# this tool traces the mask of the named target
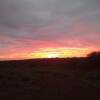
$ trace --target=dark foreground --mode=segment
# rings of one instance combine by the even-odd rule
[[[100,59],[82,58],[73,58],[71,59],[45,59],[17,61],[8,61],[0,62],[0,100],[100,100]]]

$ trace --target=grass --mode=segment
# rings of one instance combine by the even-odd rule
[[[75,58],[63,59],[59,59],[55,58],[57,59],[36,59],[32,60],[12,61],[1,61],[0,64],[0,98],[3,98],[0,100],[97,100],[95,99],[99,100],[100,98],[100,64],[98,60],[93,60],[89,58]]]

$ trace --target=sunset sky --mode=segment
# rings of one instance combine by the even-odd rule
[[[90,52],[93,51],[100,50],[100,0],[0,0],[0,60],[13,59],[18,59],[39,58],[46,58],[63,57],[84,56]]]

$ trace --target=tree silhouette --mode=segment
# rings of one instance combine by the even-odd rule
[[[87,55],[87,57],[92,58],[100,58],[100,51],[96,52],[93,52]]]

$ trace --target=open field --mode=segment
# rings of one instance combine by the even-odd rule
[[[36,59],[32,60],[12,61],[1,61],[0,64],[0,100],[100,100],[100,59],[80,58],[76,58],[60,59],[57,58],[53,59]]]

